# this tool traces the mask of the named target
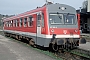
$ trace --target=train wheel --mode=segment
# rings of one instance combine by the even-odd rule
[[[54,52],[58,51],[58,47],[56,43],[54,44],[50,44],[49,49],[50,51],[54,51]]]
[[[29,42],[29,46],[30,45],[34,47],[36,47],[35,44],[34,40],[32,38]]]
[[[58,47],[56,43],[51,45],[53,46],[52,47],[54,51],[58,51]]]

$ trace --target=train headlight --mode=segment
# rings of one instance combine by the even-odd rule
[[[66,8],[65,7],[61,7],[61,10],[65,10]]]

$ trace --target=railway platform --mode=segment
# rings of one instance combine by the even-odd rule
[[[81,36],[85,37],[87,41],[86,44],[80,44],[79,48],[81,49],[90,51],[90,33],[81,33]]]
[[[90,42],[85,43],[87,44],[80,44],[79,48],[85,50],[90,51]]]
[[[39,52],[32,49],[24,45],[17,42],[13,41],[10,39],[3,37],[5,36],[0,35],[0,60],[55,60],[55,59],[48,56]]]
[[[90,36],[90,32],[89,34],[87,33],[82,33],[79,35],[84,36]]]

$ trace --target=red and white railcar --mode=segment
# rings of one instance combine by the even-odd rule
[[[27,39],[30,43],[30,44],[34,44],[39,45],[45,47],[51,47],[54,49],[52,50],[57,50],[59,48],[65,48],[77,46],[79,45],[80,32],[79,29],[79,23],[78,25],[79,20],[77,20],[77,16],[75,8],[72,7],[64,4],[50,4],[43,6],[27,12],[21,14],[8,18],[7,18],[3,20],[4,22],[4,31],[6,35],[18,38],[19,39],[21,39],[23,37]],[[84,40],[83,41],[84,43]]]

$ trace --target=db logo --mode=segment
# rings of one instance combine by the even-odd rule
[[[67,30],[63,30],[63,33],[66,34],[67,34]]]

